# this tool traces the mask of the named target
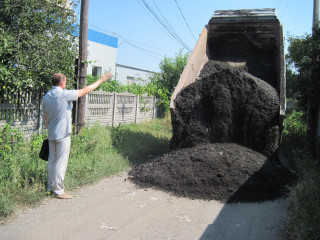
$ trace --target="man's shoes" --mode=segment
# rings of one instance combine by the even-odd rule
[[[72,199],[73,197],[73,196],[66,193],[65,193],[58,195],[59,194],[54,194],[56,198],[61,199]]]

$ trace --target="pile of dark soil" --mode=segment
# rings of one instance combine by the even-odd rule
[[[170,152],[147,163],[133,168],[129,173],[130,180],[142,187],[152,187],[164,190],[179,196],[202,199],[212,199],[227,202],[255,202],[278,199],[286,193],[287,187],[295,182],[295,177],[290,171],[274,160],[278,148],[281,131],[279,111],[279,96],[277,90],[271,84],[248,73],[247,62],[222,62],[210,60],[203,68],[198,79],[181,90],[175,100],[175,108],[171,111],[173,134],[170,144]]]
[[[279,84],[277,80],[277,65],[277,57],[276,52],[278,51],[275,45],[276,40],[270,36],[270,38],[261,39],[261,32],[254,33],[252,32],[248,33],[222,34],[224,30],[222,27],[221,31],[217,29],[218,34],[210,37],[209,50],[211,56],[214,56],[214,60],[225,62],[225,61],[238,62],[245,62],[249,73],[254,76],[264,80],[278,90],[279,90]]]
[[[279,141],[279,97],[276,89],[266,82],[253,76],[247,72],[245,66],[239,67],[233,67],[225,62],[219,62],[211,60],[203,68],[200,75],[200,79],[182,89],[177,96],[174,102],[176,107],[171,112],[172,120],[173,136],[170,145],[170,149],[176,149],[195,146],[202,143],[213,143],[230,142],[237,143],[259,152],[267,156],[272,156],[277,149]]]
[[[129,179],[140,187],[153,188],[164,190],[169,192],[175,195],[195,199],[218,200],[224,202],[256,202],[268,200],[273,200],[281,197],[286,193],[287,185],[295,183],[295,176],[284,167],[273,160],[257,152],[233,143],[217,143],[200,145],[190,148],[184,148],[168,153],[156,158],[149,162],[135,167],[129,172]]]

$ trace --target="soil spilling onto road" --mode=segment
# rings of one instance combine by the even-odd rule
[[[211,143],[232,142],[242,145],[271,157],[278,147],[279,137],[279,97],[277,91],[271,85],[264,81],[249,74],[246,70],[245,66],[239,67],[233,67],[225,63],[218,62],[211,60],[204,67],[201,72],[199,80],[182,89],[175,99],[175,108],[172,112],[172,118],[173,136],[170,145],[171,149],[177,149],[187,147],[193,147],[201,143]]]
[[[160,189],[171,193],[175,195],[194,199],[217,200],[230,203],[237,202],[260,202],[268,200],[273,200],[284,196],[287,192],[287,187],[296,181],[296,177],[287,169],[272,158],[267,158],[266,156],[242,146],[232,143],[220,143],[210,144],[201,144],[194,147],[175,150],[156,158],[149,162],[135,167],[129,172],[129,179],[140,187]]]
[[[221,62],[210,60],[203,68],[197,80],[180,91],[175,100],[175,108],[171,113],[172,118],[173,136],[170,143],[170,152],[147,163],[134,167],[129,173],[130,180],[142,187],[151,187],[168,191],[179,196],[201,199],[212,199],[227,202],[253,202],[278,199],[285,194],[288,186],[295,182],[295,176],[278,162],[275,156],[278,148],[280,135],[279,122],[279,96],[277,90],[268,83],[248,73],[246,64],[242,62]]]

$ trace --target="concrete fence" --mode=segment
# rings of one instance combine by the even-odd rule
[[[118,126],[119,124],[130,123],[139,123],[150,120],[156,117],[156,101],[155,97],[145,95],[141,96],[125,93],[109,93],[101,91],[95,91],[86,96],[86,111],[85,116],[86,126],[90,127],[97,123],[98,123],[102,126]],[[26,135],[29,135],[43,132],[46,128],[42,108],[42,103],[43,93],[26,93],[7,96],[1,96],[0,101],[0,128],[9,123],[13,127],[18,129]]]
[[[124,123],[139,123],[147,121],[152,119],[156,117],[156,101],[155,97],[145,95],[141,96],[125,93],[108,93],[101,91],[96,91],[91,93],[87,96],[86,107],[86,125],[90,126],[98,122],[104,126],[117,126]]]

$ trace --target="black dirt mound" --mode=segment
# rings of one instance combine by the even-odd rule
[[[204,143],[213,143],[234,142],[259,152],[267,156],[272,156],[278,147],[279,141],[279,97],[276,89],[266,82],[247,73],[245,66],[239,67],[232,67],[228,64],[211,60],[203,68],[200,75],[200,79],[182,89],[177,96],[174,102],[176,107],[171,111],[172,120],[173,136],[170,145],[170,149],[175,149],[191,147]]]
[[[281,165],[259,153],[236,144],[230,143],[218,143],[216,144],[205,144],[190,148],[185,148],[170,152],[154,159],[153,161],[134,167],[129,173],[129,179],[140,187],[155,188],[167,191],[175,195],[195,199],[217,200],[225,202],[256,202],[268,200],[272,200],[282,197],[286,192],[286,186],[291,184],[295,181],[295,177],[285,168]]]
[[[287,169],[274,160],[278,148],[281,131],[280,127],[279,104],[279,97],[277,89],[270,84],[273,80],[272,74],[268,74],[268,83],[248,73],[248,69],[254,72],[248,61],[239,59],[243,61],[231,62],[225,62],[210,60],[203,68],[197,80],[181,90],[174,101],[175,107],[171,111],[173,134],[170,144],[171,152],[156,158],[151,162],[134,167],[129,173],[129,179],[141,187],[152,187],[164,190],[176,195],[185,197],[210,200],[211,199],[227,202],[257,202],[276,199],[282,197],[286,192],[286,187],[295,182],[295,176]]]

